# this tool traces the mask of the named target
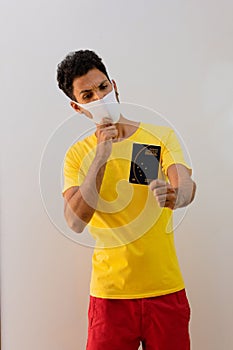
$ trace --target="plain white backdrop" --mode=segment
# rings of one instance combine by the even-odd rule
[[[170,120],[182,136],[190,152],[194,171],[194,178],[198,186],[196,200],[190,207],[182,223],[175,232],[177,251],[192,309],[191,332],[192,350],[231,350],[233,346],[232,321],[233,308],[232,297],[233,290],[232,275],[233,258],[232,251],[233,240],[232,236],[233,116],[233,23],[232,19],[233,2],[229,0],[198,0],[116,1],[49,1],[31,2],[27,0],[17,1],[1,0],[1,7],[1,172],[1,282],[2,350],[84,350],[87,330],[87,311],[92,249],[80,245],[63,235],[49,219],[42,202],[39,183],[40,162],[44,148],[52,134],[59,124],[73,115],[67,99],[56,86],[56,67],[69,51],[88,48],[94,50],[102,56],[111,76],[117,81],[121,100],[142,105],[157,110]],[[59,201],[54,200],[54,207],[62,207],[62,196]]]

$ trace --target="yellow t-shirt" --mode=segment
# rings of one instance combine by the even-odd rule
[[[104,298],[138,298],[162,295],[174,292],[183,289],[184,285],[175,250],[172,226],[172,210],[165,208],[160,208],[148,186],[129,183],[129,177],[133,142],[161,146],[161,156],[159,173],[158,178],[167,179],[167,170],[170,165],[180,163],[190,169],[186,163],[179,143],[173,130],[164,126],[155,126],[150,124],[140,123],[139,128],[130,137],[119,142],[113,143],[112,152],[107,163],[99,195],[97,208],[88,226],[90,232],[97,241],[92,260],[92,274],[90,292],[92,296]],[[72,145],[66,154],[64,166],[64,183],[63,194],[69,187],[81,185],[94,158],[97,141],[95,133]]]

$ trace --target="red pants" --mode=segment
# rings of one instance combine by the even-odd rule
[[[88,338],[86,350],[138,350],[141,341],[143,350],[190,350],[189,328],[190,309],[185,290],[162,296],[138,299],[106,299],[90,297],[90,302],[88,314],[89,319]]]

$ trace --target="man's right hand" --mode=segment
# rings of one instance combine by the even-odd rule
[[[96,157],[99,158],[105,162],[106,162],[110,155],[112,150],[112,142],[116,139],[118,135],[118,131],[116,125],[112,123],[112,120],[108,118],[102,118],[102,123],[97,125],[97,129],[96,133],[97,139],[97,146]]]

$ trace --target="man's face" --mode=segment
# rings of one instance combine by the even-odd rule
[[[80,77],[75,78],[73,82],[73,94],[75,97],[77,102],[81,104],[89,103],[90,102],[101,99],[110,92],[112,91],[112,85],[104,73],[95,68],[93,68],[86,74]]]

